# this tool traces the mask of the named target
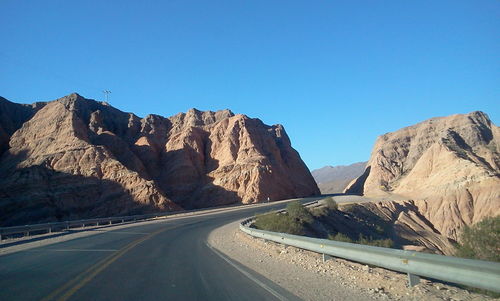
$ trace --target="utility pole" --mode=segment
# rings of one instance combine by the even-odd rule
[[[112,92],[108,90],[103,90],[102,92],[104,93],[105,97],[105,101],[108,102],[109,94]]]

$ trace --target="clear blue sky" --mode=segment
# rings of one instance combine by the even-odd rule
[[[284,124],[294,146],[311,170],[327,165],[347,164],[368,159],[376,136],[432,117],[481,110],[486,112],[497,125],[500,120],[500,1],[399,1],[186,1],[51,1],[1,0],[0,8],[0,95],[12,101],[25,103],[55,99],[75,91],[86,97],[102,100],[102,89],[112,90],[110,103],[117,108],[144,116],[149,113],[170,116],[193,107],[203,110],[229,109],[262,119],[267,124]]]

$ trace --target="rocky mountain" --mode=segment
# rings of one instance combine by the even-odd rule
[[[371,196],[386,196],[397,195],[399,199],[415,200],[412,204],[416,210],[418,218],[428,225],[432,232],[457,241],[463,225],[472,225],[485,217],[500,214],[500,158],[499,154],[500,130],[491,121],[485,113],[479,112],[431,119],[379,137],[376,142],[364,173],[350,184],[346,191]]]
[[[350,204],[341,204],[337,210],[329,210],[325,207],[318,207],[312,210],[314,221],[307,226],[307,236],[345,241],[346,236],[350,241],[387,247],[391,245],[395,248],[441,254],[452,255],[455,248],[452,240],[438,233],[426,219],[421,216],[413,201],[405,201],[395,202],[382,201],[378,202],[366,202]]]
[[[393,201],[371,202],[352,205],[351,209],[356,217],[364,220],[373,221],[379,221],[374,224],[382,224],[388,235],[388,237],[394,240],[398,247],[403,249],[448,255],[454,255],[454,240],[447,237],[434,228],[433,224],[422,215],[419,208],[415,205],[415,201],[410,200],[408,201]]]
[[[313,170],[311,173],[317,183],[320,190],[322,194],[337,193],[342,192],[352,180],[358,177],[363,174],[365,167],[367,162],[358,162],[350,165],[326,166],[319,169]]]
[[[2,97],[0,97],[0,155],[9,148],[9,141],[10,137],[15,131],[21,127],[24,122],[31,118],[34,114],[39,108],[43,107],[44,103],[35,103],[31,105],[17,104],[13,103]]]
[[[105,103],[86,99],[75,93],[50,102],[31,105],[20,105],[0,99],[0,192],[0,219],[2,225],[9,225],[67,219],[117,215],[152,211],[188,209],[235,203],[247,203],[313,195],[319,193],[316,183],[297,152],[293,148],[282,125],[267,126],[258,120],[226,110],[215,112],[201,112],[194,109],[166,118],[156,115],[149,115],[143,118],[116,109]]]

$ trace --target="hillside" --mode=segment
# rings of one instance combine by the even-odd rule
[[[0,189],[0,218],[2,225],[7,225],[79,218],[128,214],[153,211],[188,209],[236,203],[252,203],[262,201],[314,195],[319,193],[316,183],[297,152],[293,148],[282,125],[267,126],[260,121],[228,110],[203,112],[193,109],[168,118],[152,115],[141,118],[114,108],[107,104],[84,98],[75,93],[50,102],[31,105],[20,105],[0,99],[0,122]]]
[[[322,194],[337,193],[342,192],[352,180],[362,175],[365,168],[367,162],[360,162],[348,165],[326,166],[312,171],[311,173],[315,180]]]
[[[486,217],[500,214],[500,160],[499,151],[500,131],[482,111],[430,119],[425,121],[379,137],[376,142],[364,173],[349,185],[346,191],[371,196],[388,196],[394,194],[412,201],[418,212],[418,218],[432,226],[434,232],[457,241],[463,226],[477,223]]]

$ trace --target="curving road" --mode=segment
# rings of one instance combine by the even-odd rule
[[[209,233],[214,229],[235,220],[244,218],[261,212],[284,207],[284,203],[255,208],[245,208],[227,212],[160,221],[126,228],[103,232],[99,234],[67,241],[6,255],[0,257],[0,300],[154,300],[294,300],[298,298],[257,273],[231,260],[208,246],[206,242]]]

